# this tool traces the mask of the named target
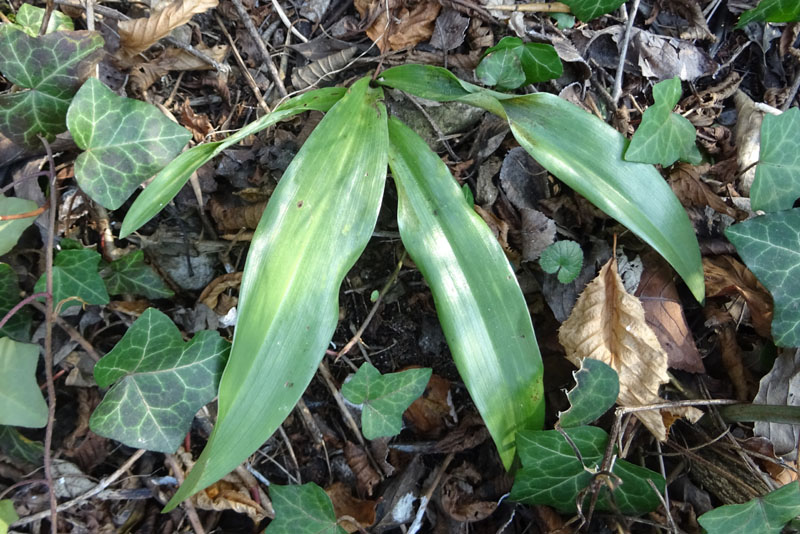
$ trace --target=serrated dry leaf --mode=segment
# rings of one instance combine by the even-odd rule
[[[623,407],[643,406],[663,402],[658,393],[659,387],[668,381],[667,366],[668,357],[653,331],[646,323],[644,310],[640,301],[625,291],[622,280],[617,271],[617,261],[613,258],[601,268],[597,277],[589,283],[578,299],[569,317],[559,329],[559,341],[564,346],[567,358],[579,368],[583,359],[589,357],[602,361],[616,370],[620,380],[620,391],[617,401]],[[655,409],[635,413],[644,425],[661,441],[666,441],[667,429],[661,413]],[[696,417],[699,412],[693,409],[682,415],[691,418]]]
[[[120,38],[120,51],[130,57],[144,51],[161,39],[165,37],[174,29],[186,23],[196,14],[202,13],[218,5],[218,0],[175,0],[152,12],[150,16],[119,22],[118,27]]]

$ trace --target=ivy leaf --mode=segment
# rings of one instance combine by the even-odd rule
[[[0,256],[11,250],[16,244],[23,231],[29,227],[35,221],[35,217],[28,217],[28,218],[0,221]],[[6,197],[0,193],[0,215],[13,215],[30,212],[38,208],[35,202],[25,199],[14,197]]]
[[[562,428],[576,427],[593,422],[606,412],[615,403],[620,389],[618,375],[614,369],[600,360],[585,357],[582,361],[580,370],[573,373],[577,385],[567,394],[570,405],[569,409],[559,414],[559,421]]]
[[[7,455],[34,465],[40,465],[43,455],[43,443],[28,439],[13,427],[9,426],[0,425],[0,450]]]
[[[563,73],[563,66],[558,55],[553,46],[545,44],[533,43],[525,43],[517,37],[505,37],[496,45],[488,49],[481,62],[476,69],[476,75],[487,85],[495,86],[500,90],[510,90],[525,85],[557,78]]]
[[[628,161],[658,164],[669,166],[679,159],[697,165],[702,161],[702,157],[695,144],[696,132],[694,127],[688,119],[672,111],[682,95],[680,78],[676,76],[672,79],[663,81],[655,85],[653,89],[654,104],[644,111],[641,124],[634,135],[623,157]]]
[[[324,490],[314,483],[310,482],[302,485],[285,486],[271,485],[269,492],[275,512],[275,517],[267,527],[264,534],[346,534],[347,531],[338,525],[332,502]]]
[[[800,109],[792,108],[777,116],[767,114],[763,120],[761,130],[761,144],[758,164],[756,168],[756,175],[751,190],[752,210],[777,211],[791,209],[795,201],[800,195],[800,153],[797,143],[800,138]]]
[[[25,33],[32,37],[38,36],[45,10],[27,3],[22,4],[17,12],[15,21]],[[71,18],[57,10],[53,10],[51,14],[46,31],[47,34],[58,31],[70,31],[74,30],[74,25]]]
[[[523,467],[517,474],[510,495],[510,499],[528,504],[547,505],[566,513],[573,513],[577,510],[576,501],[578,494],[590,484],[594,472],[600,469],[608,438],[605,431],[597,427],[582,426],[564,430],[579,451],[584,463],[577,459],[574,449],[558,431],[524,431],[517,434],[517,447]],[[659,497],[649,485],[648,479],[653,481],[659,492],[663,493],[666,481],[657,473],[622,460],[617,460],[612,471],[621,481],[613,491],[614,504],[622,514],[639,514],[651,511],[660,505]],[[602,486],[597,503],[597,510],[610,511],[614,509],[610,500],[608,486]]]
[[[786,347],[800,347],[800,207],[765,215],[731,226],[724,232],[747,266],[772,294],[774,301],[774,315],[772,323],[772,335],[776,345]]]
[[[516,51],[511,48],[500,48],[493,51],[490,49],[481,61],[475,71],[476,75],[484,84],[495,87],[499,90],[510,90],[515,89],[523,85],[525,81],[525,76],[520,59]]]
[[[100,274],[104,281],[109,294],[113,295],[126,294],[142,295],[148,298],[169,298],[174,294],[151,267],[145,263],[143,251],[137,250],[109,263],[107,268],[103,269]]]
[[[779,534],[785,525],[800,513],[800,487],[797,482],[790,482],[782,487],[769,493],[765,496],[753,499],[743,504],[727,505],[721,506],[706,513],[699,517],[698,521],[708,534],[748,534],[752,533],[767,534]]]
[[[564,240],[551,244],[543,251],[539,261],[540,265],[544,271],[550,274],[558,273],[558,280],[562,283],[566,284],[572,282],[580,273],[583,263],[583,253],[578,243],[570,240]]]
[[[367,439],[398,435],[402,428],[402,414],[424,391],[433,371],[428,368],[414,369],[382,375],[375,367],[368,363],[364,363],[350,381],[342,385],[342,394],[353,404],[363,404],[362,419],[362,432]]]
[[[8,264],[0,263],[0,318],[4,317],[21,299],[18,284],[17,274],[14,271]],[[6,336],[18,340],[26,341],[30,339],[30,331],[32,316],[30,309],[26,306],[16,312],[0,330],[0,336]]]
[[[40,428],[46,425],[48,414],[48,409],[36,380],[36,371],[39,355],[39,345],[17,342],[7,338],[0,338],[0,404],[3,408],[0,412],[0,425],[5,425]]]
[[[569,6],[571,11],[583,22],[587,22],[602,15],[612,12],[625,2],[625,0],[563,0],[563,3]]]
[[[81,305],[81,301],[87,304],[106,305],[110,300],[102,279],[98,273],[98,267],[101,257],[96,251],[89,249],[69,249],[58,252],[53,264],[53,296],[55,304],[71,297],[76,297],[81,300],[72,299],[63,303],[62,310],[66,309],[72,306]],[[46,288],[45,274],[35,284],[35,292],[43,292]]]
[[[189,343],[184,343],[179,330],[164,313],[149,307],[133,324],[114,348],[95,365],[94,374],[97,385],[104,389],[114,383],[90,418],[90,428],[96,433],[133,447],[168,453],[174,452],[182,441],[196,412],[216,396],[220,377],[231,345],[215,331],[199,331]]]
[[[189,131],[171,121],[152,105],[141,101],[118,96],[97,79],[93,78],[87,81],[75,96],[67,114],[67,125],[78,147],[85,151],[75,160],[75,174],[79,185],[92,199],[108,209],[115,209],[122,205],[142,182],[156,173],[174,158],[191,137]]]
[[[735,28],[740,29],[749,23],[753,21],[784,22],[792,22],[800,20],[800,4],[795,0],[762,0],[756,8],[743,12]]]
[[[33,148],[41,145],[37,135],[41,134],[49,140],[66,129],[65,120],[70,101],[101,56],[103,40],[99,33],[83,31],[62,31],[32,38],[14,25],[7,24],[0,27],[0,71],[14,84],[26,90],[0,95],[0,132],[17,144]]]
[[[8,499],[4,499],[0,501],[0,534],[6,534],[10,525],[20,519],[16,512],[12,501]]]

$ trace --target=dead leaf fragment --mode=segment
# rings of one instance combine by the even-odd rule
[[[588,357],[597,359],[609,365],[617,371],[620,383],[619,404],[624,407],[644,406],[663,402],[658,393],[659,387],[668,381],[667,366],[668,357],[655,334],[646,321],[641,301],[625,291],[621,278],[617,272],[617,261],[613,258],[601,268],[597,277],[589,283],[578,299],[571,314],[559,329],[559,341],[564,346],[567,358],[578,367],[583,359]],[[661,413],[653,409],[635,414],[660,442],[667,439],[667,431]]]
[[[344,448],[344,455],[348,464],[356,477],[359,494],[371,496],[374,488],[380,481],[380,477],[371,465],[364,449],[360,446],[348,441]]]
[[[433,32],[434,24],[441,8],[440,3],[429,0],[388,0],[388,9],[385,2],[371,0],[355,0],[355,6],[362,19],[371,22],[366,31],[367,36],[378,46],[381,52],[389,50],[398,50],[415,45],[430,38]]]
[[[800,405],[800,348],[793,351],[784,349],[775,361],[772,369],[761,379],[758,392],[753,402],[755,404],[767,404],[796,406]],[[800,425],[779,424],[759,421],[755,423],[754,434],[758,436],[763,436],[771,441],[777,455],[795,455],[800,431]]]
[[[150,16],[119,22],[118,27],[120,38],[121,52],[129,56],[133,56],[144,51],[161,39],[167,36],[172,30],[189,22],[193,15],[202,13],[217,6],[219,0],[175,0],[152,12]]]
[[[420,436],[426,438],[437,438],[442,436],[448,427],[452,425],[455,412],[450,392],[450,381],[436,374],[432,374],[422,396],[415,400],[404,413],[404,417]]]
[[[670,173],[669,184],[683,205],[701,207],[709,206],[716,211],[741,221],[747,217],[747,213],[726,204],[722,198],[713,192],[709,186],[701,180],[701,175],[709,170],[709,165],[695,166],[684,163],[678,163]]]
[[[497,502],[482,500],[479,496],[478,487],[482,481],[482,477],[476,468],[470,464],[465,463],[446,475],[442,482],[441,493],[441,502],[443,510],[453,519],[460,522],[474,522],[484,519],[493,513],[498,506]]]
[[[375,522],[376,518],[376,507],[379,501],[359,499],[353,496],[349,487],[342,482],[336,482],[325,490],[332,502],[337,519],[347,515],[357,521],[359,525],[355,525],[348,521],[341,521],[340,525],[349,533],[358,532],[360,526],[363,528],[372,526]]]

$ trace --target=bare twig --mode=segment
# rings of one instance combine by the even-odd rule
[[[622,89],[622,80],[624,72],[624,67],[627,54],[627,51],[634,22],[638,9],[640,0],[634,0],[630,11],[628,15],[628,20],[622,45],[621,46],[619,61],[614,83],[612,95],[612,100],[615,107],[621,95]]]
[[[56,315],[54,318],[55,323],[70,336],[71,339],[79,344],[96,363],[101,357],[100,355],[90,342],[83,337],[78,330],[58,316]],[[36,301],[32,301],[30,304],[41,312],[45,313],[45,306]]]
[[[23,307],[36,299],[47,296],[47,292],[38,292],[40,293],[35,293],[28,296],[14,306],[0,321],[0,329]]]
[[[205,534],[205,532],[194,505],[190,499],[186,499],[182,503],[186,511],[190,523],[193,529],[196,534]],[[174,454],[167,454],[165,457],[165,461],[174,474],[179,484],[182,484],[184,479],[184,474],[176,459]]]
[[[251,37],[254,41],[262,57],[262,60],[266,63],[270,73],[281,97],[286,97],[288,94],[278,71],[266,47],[250,17],[242,4],[241,0],[231,0],[241,21],[242,21]]]
[[[413,522],[408,530],[408,534],[416,534],[420,530],[428,504],[429,503],[436,488],[440,482],[447,468],[454,457],[454,453],[452,452],[446,456],[438,470],[433,480],[420,500],[420,504]]]
[[[265,113],[270,113],[271,110],[265,101],[255,81],[250,73],[239,52],[232,37],[224,25],[218,14],[215,11],[215,17],[218,25],[228,41],[231,47],[231,50],[238,65],[247,82],[254,94],[260,106]]]
[[[53,0],[47,0],[46,2],[45,11],[43,15],[42,22],[39,31],[39,35],[44,35],[49,24],[53,10],[54,10],[54,4]]]
[[[35,209],[28,212],[16,214],[4,215],[0,215],[0,221],[17,220],[28,218],[37,217],[43,213],[46,209],[45,205]]]
[[[553,2],[551,3],[531,3],[507,5],[500,5],[484,6],[493,11],[529,12],[550,13],[571,13],[569,6],[560,2]]]
[[[278,14],[280,19],[291,33],[295,34],[302,42],[307,43],[308,39],[301,33],[297,30],[291,22],[280,4],[277,0],[272,0],[272,4]]]

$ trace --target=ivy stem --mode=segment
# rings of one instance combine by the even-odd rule
[[[32,301],[38,298],[44,297],[46,298],[48,294],[45,292],[41,292],[32,294],[25,298],[14,306],[0,321],[0,329],[2,329],[9,320],[23,307]]]
[[[740,403],[719,407],[720,414],[726,422],[750,422],[759,421],[771,423],[796,424],[800,424],[800,406],[775,405],[759,404]]]
[[[48,401],[48,417],[45,434],[44,447],[44,464],[45,476],[49,489],[50,512],[51,534],[57,534],[57,501],[53,483],[51,450],[55,415],[56,399],[53,375],[53,325],[54,321],[53,304],[53,252],[55,241],[57,205],[57,183],[52,149],[46,139],[39,137],[46,150],[49,169],[49,192],[50,204],[48,216],[48,229],[47,242],[45,246],[46,280],[45,303],[45,338],[44,347],[45,371]],[[52,1],[48,1],[48,6],[52,6]]]

